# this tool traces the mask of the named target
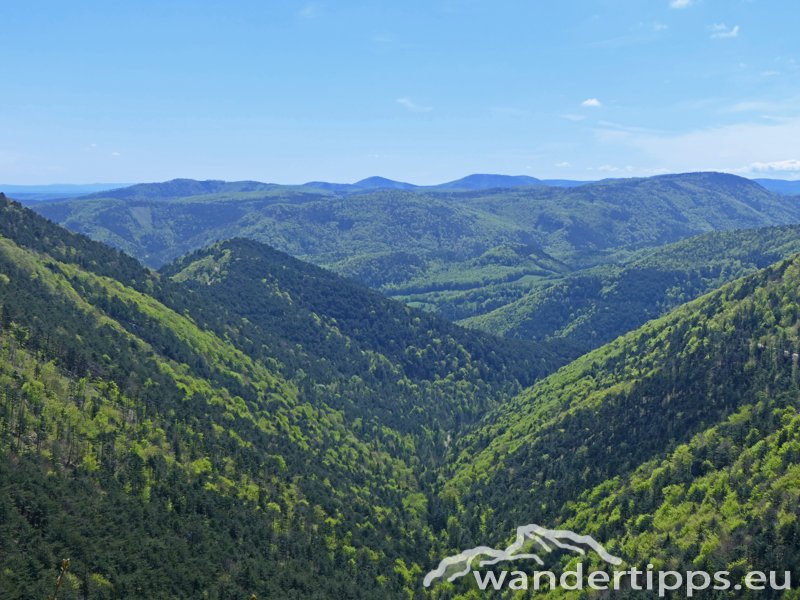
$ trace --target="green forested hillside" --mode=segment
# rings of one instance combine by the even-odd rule
[[[501,401],[551,365],[553,359],[521,345],[515,349],[386,300],[375,293],[249,241],[232,242],[189,258],[171,270],[172,279],[147,271],[121,253],[62,230],[3,198],[0,202],[0,478],[0,596],[10,598],[44,597],[52,591],[62,557],[73,561],[60,598],[249,597],[403,597],[436,542],[436,522],[445,518],[425,490],[451,438],[475,419],[478,412]]]
[[[122,253],[55,226],[0,197],[0,597],[48,597],[64,557],[72,561],[58,598],[411,598],[474,598],[468,580],[424,590],[421,577],[445,555],[480,544],[502,545],[517,526],[532,522],[592,535],[630,564],[686,569],[790,570],[797,579],[800,421],[800,258],[789,259],[725,286],[552,372],[573,351],[568,341],[534,345],[508,342],[459,328],[251,240],[237,239],[212,245],[153,273]],[[712,263],[712,269],[750,268],[772,252],[789,252],[795,231],[785,227],[751,257],[736,236],[692,240],[669,251],[678,266],[705,248],[724,248],[730,263]]]
[[[366,413],[405,432],[455,433],[461,426],[474,420],[503,395],[509,396],[565,361],[545,343],[534,346],[523,342],[503,341],[459,328],[428,313],[416,311],[355,283],[250,240],[236,239],[196,252],[160,271],[180,285],[181,295],[173,301],[205,327],[227,337],[251,356],[280,362],[282,372],[302,386],[307,397],[336,406],[364,419]],[[366,389],[370,390],[369,407],[360,404]]]
[[[178,181],[138,186],[82,199],[36,205],[36,211],[66,226],[124,250],[151,266],[160,266],[188,252],[227,238],[244,237],[261,241],[294,256],[353,277],[396,298],[439,313],[450,319],[462,319],[485,313],[520,298],[535,285],[570,270],[623,260],[635,251],[661,245],[706,232],[796,223],[800,220],[800,206],[795,199],[774,194],[747,179],[716,173],[695,173],[592,183],[572,188],[537,186],[508,189],[449,190],[433,189],[363,191],[353,193],[309,187],[282,187],[269,184]]]
[[[659,248],[620,265],[606,265],[572,273],[559,280],[542,283],[519,299],[488,313],[463,320],[461,324],[514,338],[539,341],[548,340],[562,340],[582,353],[595,348],[682,304],[733,280],[800,252],[800,226],[777,227],[709,233]]]
[[[482,425],[456,443],[453,469],[441,492],[457,513],[449,539],[459,548],[525,523],[554,524],[592,535],[632,564],[684,569],[730,570],[737,578],[750,569],[790,570],[797,580],[800,530],[797,519],[800,497],[800,374],[796,357],[800,349],[800,259],[795,258],[733,283],[578,359],[486,416]]]

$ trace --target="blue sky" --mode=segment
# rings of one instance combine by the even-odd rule
[[[260,180],[294,184],[310,180],[351,181],[375,174],[425,185],[477,172],[524,174],[546,178],[592,179],[711,169],[753,176],[800,178],[800,7],[798,0],[614,0],[596,1],[439,0],[390,2],[262,0],[258,1],[31,1],[0,3],[3,51],[0,55],[0,182],[19,184],[158,181],[177,177]]]

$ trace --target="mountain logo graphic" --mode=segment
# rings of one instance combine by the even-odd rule
[[[593,551],[608,563],[616,566],[622,563],[622,559],[607,552],[604,547],[590,536],[577,534],[568,530],[552,530],[534,524],[517,527],[515,541],[505,549],[497,549],[486,546],[479,546],[448,557],[439,562],[438,567],[427,574],[422,584],[427,588],[437,579],[445,579],[450,582],[468,574],[473,568],[473,564],[477,560],[475,568],[489,566],[503,562],[523,560],[532,560],[541,566],[545,563],[538,554],[530,551],[537,547],[544,553],[549,553],[556,549],[569,550],[585,556],[588,551]]]

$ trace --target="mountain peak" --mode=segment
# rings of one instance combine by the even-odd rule
[[[401,182],[378,176],[373,176],[361,180],[352,185],[353,187],[361,189],[397,189],[408,190],[416,188],[416,185],[405,182]]]
[[[497,174],[471,174],[463,178],[442,184],[436,187],[443,189],[457,189],[474,190],[504,188],[521,187],[535,185],[543,185],[542,181],[536,178],[524,175],[517,176]]]
[[[711,171],[694,172],[670,174],[658,175],[651,178],[655,180],[681,180],[690,182],[694,181],[704,183],[713,183],[719,185],[744,185],[750,187],[755,187],[752,180],[736,175],[730,173]]]

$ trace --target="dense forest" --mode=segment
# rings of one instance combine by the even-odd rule
[[[486,416],[482,424],[456,444],[452,472],[445,478],[441,494],[459,507],[456,536],[468,547],[478,532],[511,531],[519,522],[557,523],[598,537],[634,564],[680,569],[728,570],[739,577],[751,569],[789,570],[797,579],[800,550],[800,526],[797,521],[800,498],[800,374],[797,360],[800,344],[800,259],[795,257],[729,285],[576,360]]]
[[[562,278],[544,282],[527,291],[521,298],[485,314],[460,321],[463,325],[501,334],[506,337],[537,341],[558,339],[578,348],[583,354],[683,304],[738,278],[785,258],[800,253],[800,226],[788,226],[709,233],[640,253],[620,264],[600,266],[571,273]]]
[[[60,224],[121,249],[152,267],[160,267],[187,253],[236,236],[250,238],[355,279],[404,302],[456,320],[482,315],[521,298],[533,287],[574,271],[604,264],[617,264],[632,257],[633,253],[709,232],[792,224],[800,221],[800,207],[794,198],[773,193],[747,179],[719,173],[693,173],[637,179],[608,180],[569,188],[535,185],[484,189],[461,182],[457,187],[415,188],[411,186],[375,189],[392,183],[383,180],[345,190],[335,186],[280,186],[258,183],[179,180],[153,184],[142,184],[73,200],[35,204],[36,211]]]
[[[753,569],[798,571],[800,474],[800,258],[783,259],[797,250],[796,227],[704,235],[650,252],[622,244],[619,264],[590,267],[603,293],[588,289],[568,255],[540,243],[493,245],[486,264],[530,260],[562,280],[550,306],[567,303],[570,314],[548,313],[546,294],[532,302],[545,327],[512,340],[462,328],[248,238],[207,245],[153,272],[122,252],[62,228],[0,196],[0,597],[45,598],[53,594],[64,558],[70,559],[57,598],[480,598],[469,579],[424,589],[421,579],[442,557],[479,544],[502,545],[526,522],[591,534],[631,565],[730,570],[736,578]],[[739,204],[759,226],[772,213],[773,196],[746,186]],[[665,188],[702,184],[700,178],[656,181]],[[711,202],[686,208],[676,200],[674,209],[709,216]],[[473,197],[483,212],[493,203],[478,192]],[[596,314],[600,301],[608,302],[608,321]],[[605,332],[586,343],[589,330]]]
[[[250,593],[296,597],[387,597],[415,587],[412,574],[428,561],[428,550],[436,544],[435,524],[445,518],[424,491],[451,438],[487,409],[556,365],[552,354],[464,331],[433,316],[409,309],[365,288],[251,242],[232,242],[185,259],[170,277],[150,272],[119,252],[69,233],[3,198],[0,246],[3,372],[2,387],[2,553],[5,558],[0,587],[3,597],[45,597],[55,581],[54,567],[67,555],[72,561],[61,597],[198,597],[241,597]],[[231,281],[243,284],[232,292]]]

